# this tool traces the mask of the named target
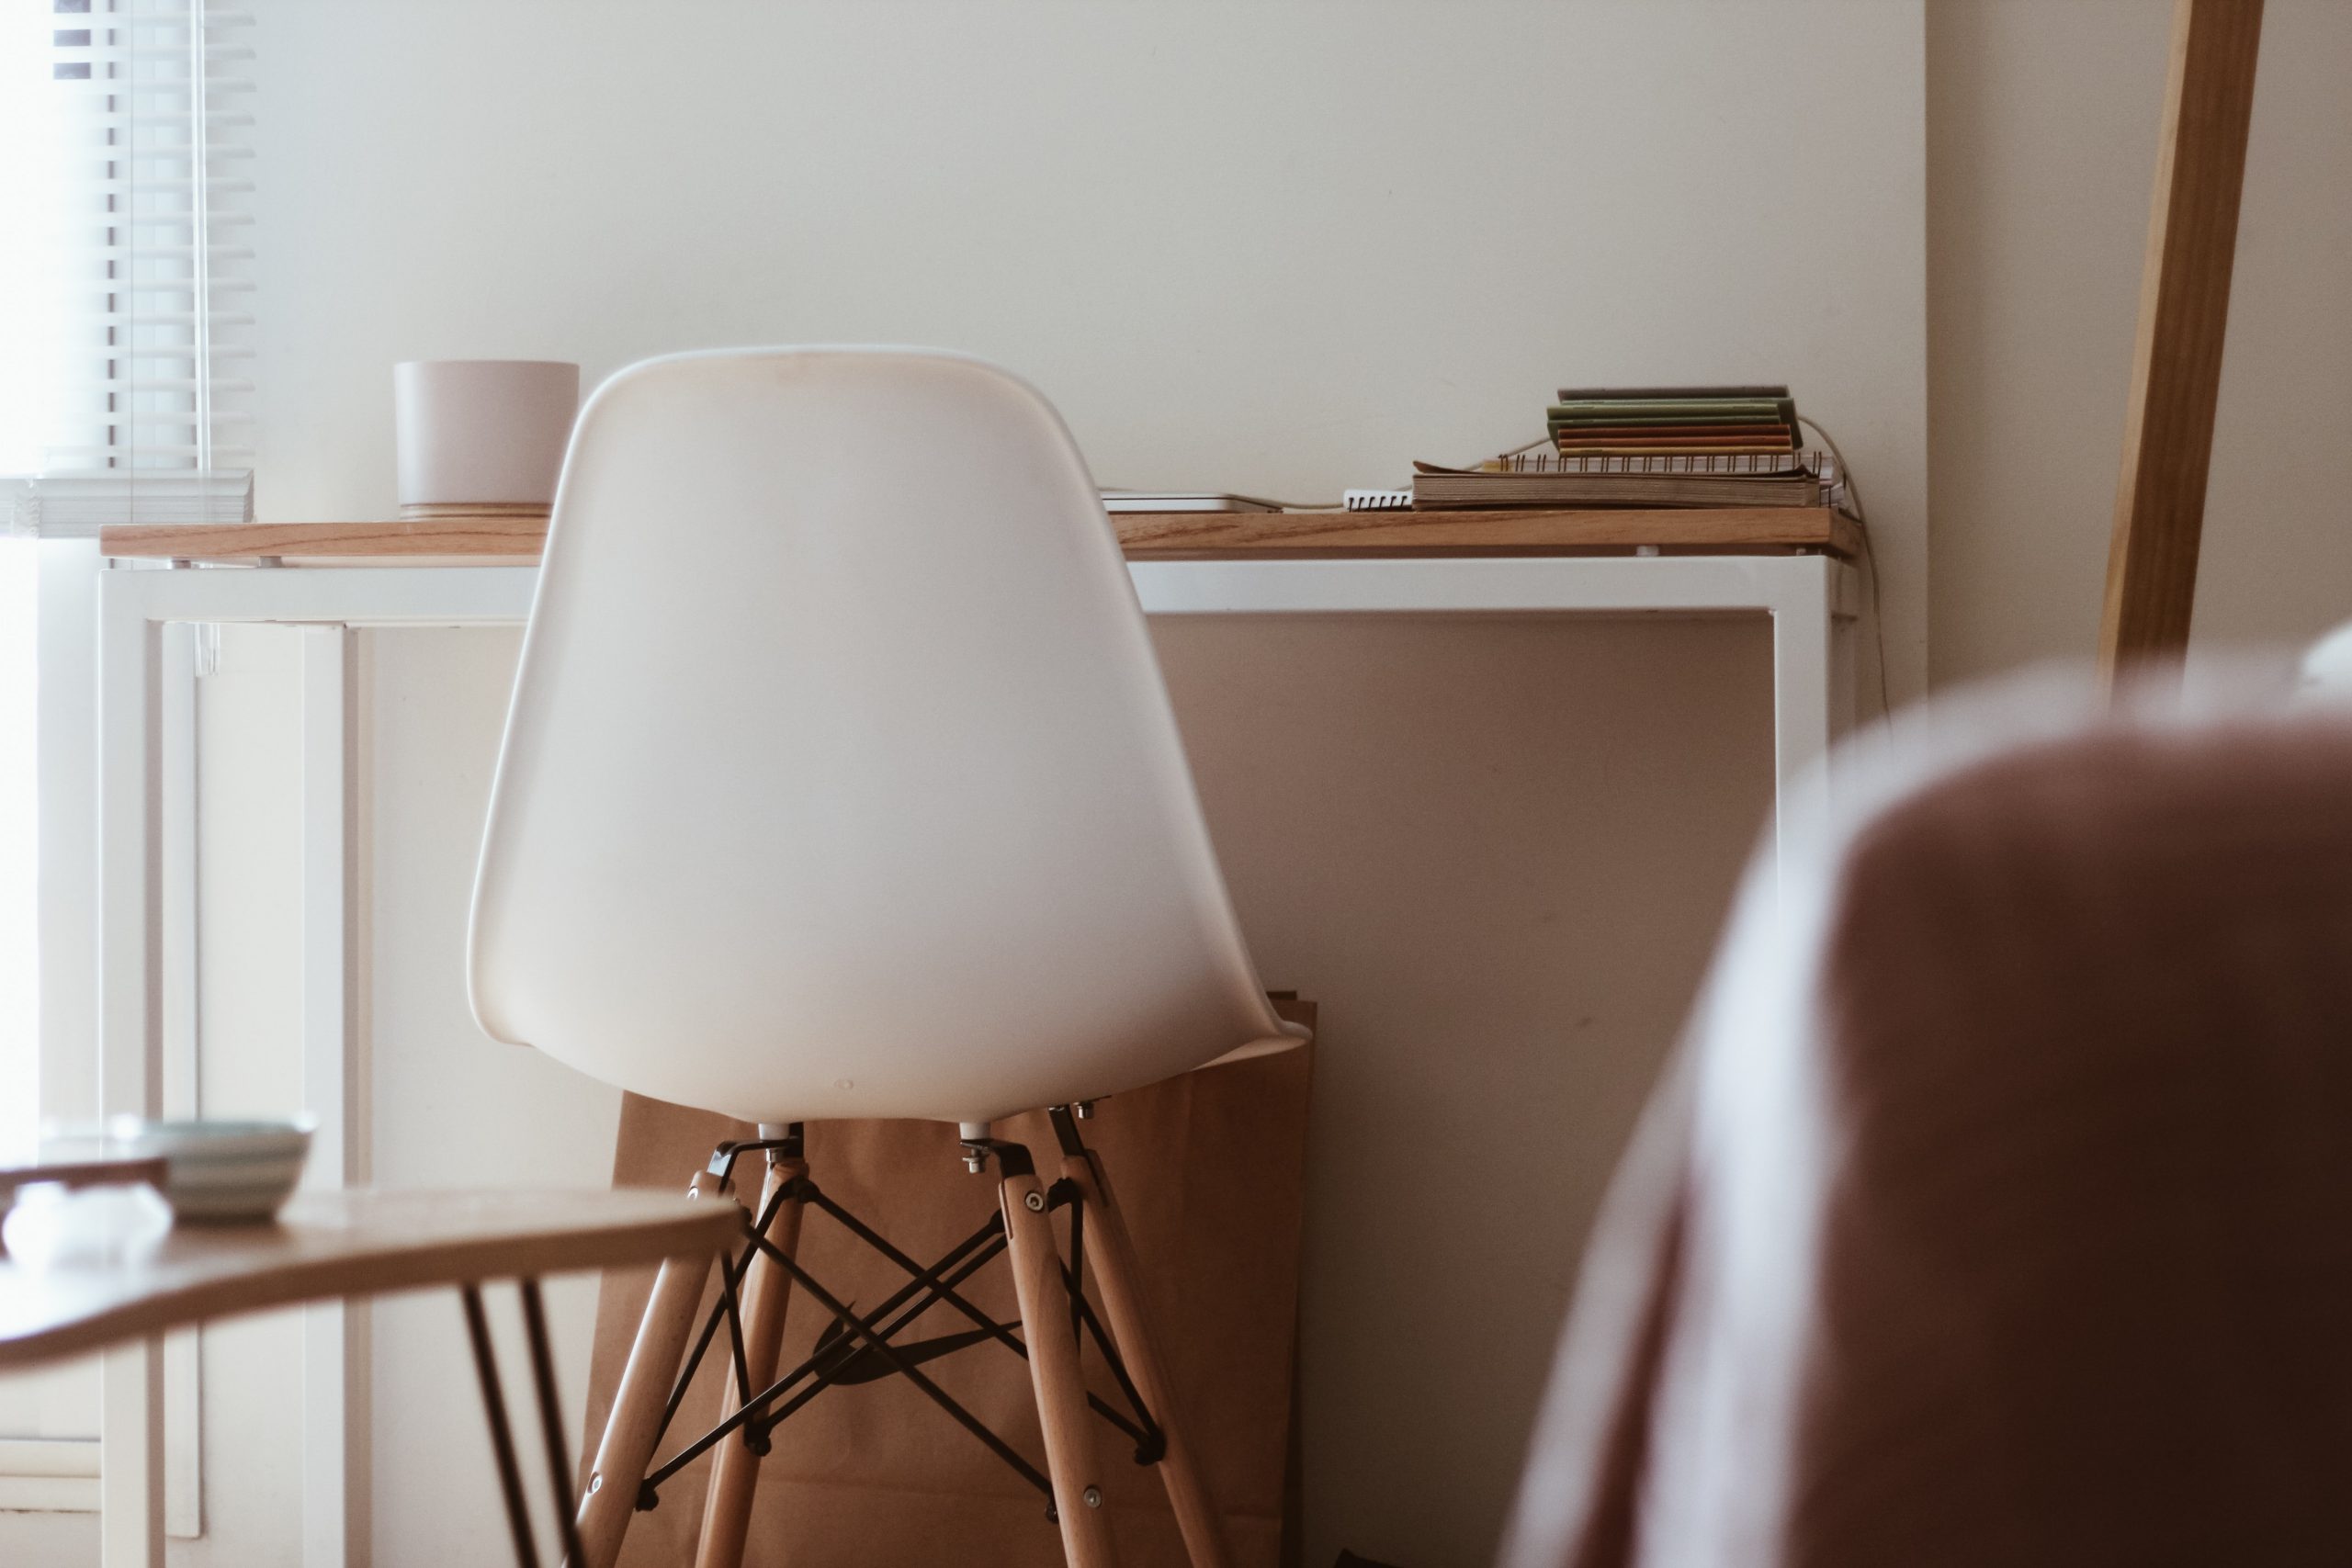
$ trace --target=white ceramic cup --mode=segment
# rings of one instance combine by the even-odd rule
[[[393,367],[398,492],[400,505],[551,504],[579,401],[579,366],[571,363],[504,360],[403,361]]]

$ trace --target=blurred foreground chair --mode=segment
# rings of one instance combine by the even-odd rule
[[[1792,868],[1777,901],[1768,874],[1752,878],[1683,1050],[1636,1135],[1593,1241],[1501,1561],[1510,1568],[2028,1568],[2352,1562],[2352,758],[2347,717],[2118,718],[2045,700],[2006,742],[1930,761],[1897,750],[1858,810]]]
[[[697,1560],[707,1568],[740,1562],[760,1456],[796,1398],[832,1383],[903,1375],[1049,1495],[1070,1563],[1110,1563],[1094,1410],[1154,1453],[1193,1564],[1229,1562],[1149,1332],[1120,1212],[1078,1128],[1094,1100],[1211,1063],[1293,1046],[1305,1032],[1275,1018],[1238,932],[1133,589],[1091,478],[1054,410],[1030,387],[977,360],[906,350],[808,349],[694,354],[647,362],[615,376],[584,408],[565,464],[498,769],[474,900],[469,986],[482,1027],[633,1092],[759,1123],[759,1139],[718,1147],[695,1190],[718,1198],[746,1155],[767,1165],[755,1220],[706,1315],[707,1265],[670,1264],[655,1285],[581,1506],[571,1561],[605,1568],[662,1475],[716,1449]],[[830,1201],[808,1177],[804,1121],[903,1116],[958,1122],[967,1168],[997,1172],[999,1214],[952,1254],[919,1264]],[[1028,1359],[1046,1444],[1045,1473],[932,1382],[920,1363],[943,1345],[895,1337],[936,1304],[978,1324],[956,1339],[1009,1344]],[[821,1209],[904,1266],[903,1292],[854,1312],[795,1261],[803,1207]],[[686,1382],[706,1352],[731,1359],[735,1409],[657,1470],[651,1461]],[[1021,1333],[978,1312],[953,1285],[1002,1250],[1012,1257]],[[838,1325],[801,1368],[776,1370],[787,1294],[796,1288]],[[1051,1106],[1058,1177],[989,1124]],[[1117,1401],[1090,1393],[1080,1367],[1083,1334],[1112,1369]],[[1107,1325],[1084,1300],[1091,1272]]]

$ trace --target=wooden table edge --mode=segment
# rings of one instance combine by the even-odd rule
[[[1568,509],[1465,508],[1438,511],[1116,513],[1111,519],[1128,559],[1623,553],[1644,548],[1725,554],[1819,552],[1853,559],[1864,548],[1860,530],[1847,515],[1824,506]],[[527,561],[537,558],[546,533],[543,519],[519,518],[368,522],[123,525],[101,529],[100,552],[112,557],[226,561],[442,558]]]
[[[720,1203],[671,1216],[630,1221],[621,1228],[552,1236],[491,1235],[459,1240],[424,1240],[380,1253],[297,1258],[261,1272],[219,1276],[124,1300],[68,1322],[0,1339],[0,1373],[51,1362],[177,1328],[320,1301],[385,1295],[493,1280],[644,1264],[728,1247],[745,1224],[740,1205]],[[432,1266],[420,1272],[420,1255]]]

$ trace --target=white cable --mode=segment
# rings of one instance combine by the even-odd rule
[[[1870,612],[1877,659],[1882,722],[1885,721],[1892,706],[1888,690],[1888,661],[1884,637],[1879,579],[1874,548],[1853,468],[1830,433],[1811,417],[1800,414],[1797,421],[1815,434],[1836,459],[1849,505],[1849,513],[1860,532],[1870,601]]]

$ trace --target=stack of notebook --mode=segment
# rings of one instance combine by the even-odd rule
[[[1842,486],[1829,453],[1801,449],[1794,404],[1785,387],[1564,389],[1547,413],[1551,451],[1513,454],[1464,469],[1417,462],[1411,499],[1415,508],[1511,507],[1524,508],[1842,505]]]
[[[1555,449],[1564,455],[1759,455],[1793,452],[1800,446],[1795,408],[1785,385],[1716,388],[1563,389],[1547,412],[1547,426]]]

